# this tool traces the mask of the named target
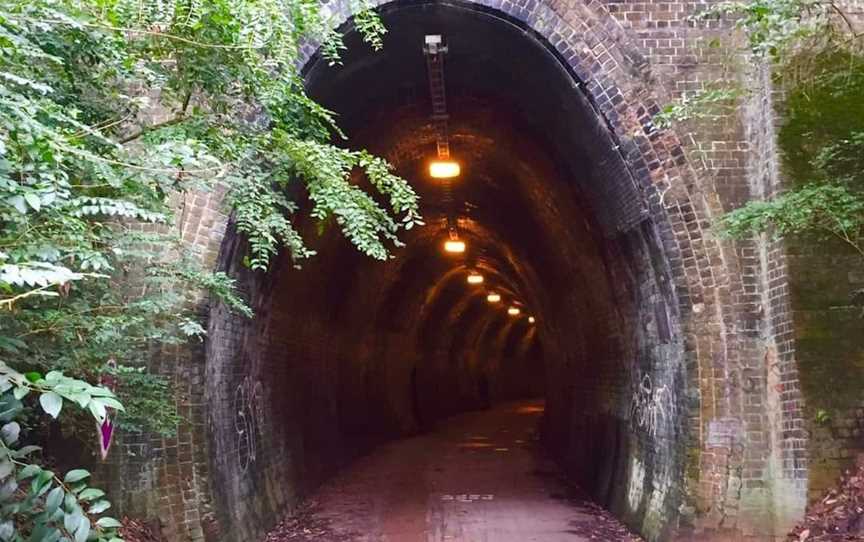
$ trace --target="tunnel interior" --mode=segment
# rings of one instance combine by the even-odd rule
[[[378,262],[363,256],[342,237],[336,225],[303,220],[298,226],[317,255],[297,268],[288,255],[280,255],[266,274],[243,268],[244,240],[229,231],[223,245],[220,265],[239,280],[257,314],[251,321],[216,307],[211,310],[205,387],[209,398],[215,486],[226,504],[221,522],[249,540],[337,470],[381,442],[426,430],[450,415],[517,398],[544,396],[546,407],[540,428],[543,443],[571,478],[626,521],[641,528],[649,515],[666,518],[680,504],[686,442],[683,437],[685,410],[673,404],[650,411],[659,383],[682,396],[685,378],[673,361],[684,356],[675,290],[654,220],[644,215],[622,227],[622,212],[640,204],[606,117],[599,115],[582,83],[565,68],[555,47],[499,13],[458,4],[394,3],[381,8],[388,30],[383,51],[371,52],[349,25],[345,27],[347,49],[340,67],[314,57],[305,71],[310,95],[335,112],[352,148],[364,148],[388,159],[420,195],[425,225],[408,231],[390,261]],[[423,45],[426,34],[442,34],[447,41],[445,72],[451,155],[463,166],[448,203],[441,181],[428,177],[428,163],[435,155],[436,138]],[[461,256],[443,253],[450,211],[468,248]],[[660,496],[652,499],[633,499],[633,476]],[[466,283],[470,270],[483,274],[481,286]],[[497,305],[486,301],[490,290],[503,296]],[[510,305],[519,305],[519,316],[506,313]]]

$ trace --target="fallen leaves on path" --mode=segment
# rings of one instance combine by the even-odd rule
[[[353,533],[338,533],[333,530],[328,521],[321,518],[317,514],[319,507],[315,501],[310,501],[300,506],[291,517],[284,520],[266,535],[265,542],[349,542],[357,539],[357,535]]]
[[[122,518],[122,526],[119,533],[125,542],[161,542],[164,540],[159,533],[158,525],[153,526],[142,520],[126,517]]]
[[[590,540],[606,542],[643,542],[642,538],[630,532],[621,522],[605,509],[591,502],[583,501],[580,505],[590,511],[592,518],[571,522],[572,529],[566,532],[586,537]]]
[[[804,520],[789,533],[788,542],[821,542],[864,541],[864,454],[857,458],[855,467],[843,474],[838,486],[828,491],[823,498],[809,506]]]

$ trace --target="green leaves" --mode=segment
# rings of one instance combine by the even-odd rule
[[[108,358],[123,358],[128,365],[145,362],[142,345],[148,340],[173,344],[201,336],[204,330],[189,307],[200,287],[242,314],[251,314],[228,280],[183,258],[183,270],[162,261],[160,255],[188,250],[171,234],[140,234],[140,223],[161,224],[184,220],[172,215],[171,193],[185,202],[186,192],[228,185],[237,228],[250,239],[250,266],[263,270],[278,251],[286,250],[298,261],[315,255],[293,226],[294,217],[304,211],[323,221],[334,216],[346,236],[364,253],[382,260],[399,244],[398,233],[419,223],[417,195],[382,159],[330,146],[330,136],[342,136],[331,112],[307,97],[297,62],[302,44],[317,41],[334,61],[343,47],[330,15],[304,0],[221,0],[203,3],[153,2],[72,3],[40,1],[10,3],[0,11],[0,72],[12,75],[0,81],[0,310],[18,310],[15,318],[0,312],[0,326],[9,337],[0,337],[0,346],[27,336],[27,348],[18,348],[14,359],[46,369],[57,366],[77,374],[94,374]],[[372,7],[360,1],[354,24],[373,49],[381,48],[386,31]],[[146,277],[134,277],[148,294],[137,302],[105,279],[147,268]],[[353,170],[363,170],[376,190],[390,199],[386,209],[351,180]],[[314,205],[300,210],[287,189],[295,180],[306,184]],[[321,162],[304,155],[306,145]]]
[[[250,245],[250,253],[249,264],[252,269],[261,270],[266,269],[271,258],[276,255],[280,247],[285,247],[295,261],[310,257],[316,253],[307,248],[299,234],[293,227],[288,216],[297,210],[296,206],[271,182],[267,173],[259,170],[253,170],[242,176],[232,176],[228,178],[230,189],[227,198],[234,211],[235,228],[246,236]]]
[[[167,378],[146,372],[142,366],[137,368],[120,365],[107,371],[116,381],[118,394],[126,408],[122,416],[116,416],[117,427],[125,430],[138,431],[146,430],[164,436],[173,436],[181,420],[173,399],[173,390]]]
[[[64,478],[64,483],[69,484],[73,484],[82,480],[90,476],[89,472],[83,469],[77,469],[68,472]]]
[[[54,473],[35,464],[20,461],[22,455],[5,443],[0,448],[0,540],[18,541],[31,540],[59,540],[63,537],[78,542],[93,540],[100,542],[119,541],[116,530],[122,525],[116,519],[100,515],[110,507],[110,502],[100,498],[105,495],[101,490],[87,486],[86,480],[91,475],[88,471],[80,469],[70,471],[60,480]]]
[[[111,507],[103,491],[86,485],[91,472],[83,469],[75,469],[66,473],[61,480],[51,471],[29,461],[31,456],[38,448],[31,446],[17,447],[22,428],[16,421],[7,421],[0,429],[0,540],[20,542],[27,540],[59,540],[63,537],[78,542],[93,540],[100,542],[119,540],[116,529],[121,525],[116,519],[100,515]],[[43,378],[37,373],[22,375],[0,362],[0,379],[7,384],[4,393],[0,394],[0,408],[3,419],[9,420],[21,410],[21,405],[12,392],[22,389],[38,392],[40,405],[52,417],[58,417],[64,400],[73,397],[77,403],[92,410],[94,404],[101,405],[103,412],[106,404],[122,409],[110,391],[67,377],[56,371],[50,372]],[[87,394],[90,398],[86,401],[77,395]]]
[[[54,487],[47,495],[45,502],[45,509],[49,516],[53,515],[58,509],[63,501],[65,495],[62,487]]]
[[[379,50],[383,48],[384,44],[383,38],[387,31],[377,14],[373,9],[367,7],[357,12],[353,19],[354,24],[363,37],[364,41],[368,44],[375,50]]]
[[[717,3],[698,15],[696,19],[704,19],[730,15],[735,17],[737,27],[745,31],[751,51],[759,55],[781,62],[788,53],[807,40],[821,40],[830,39],[834,27],[832,19],[833,11],[832,4],[813,0],[752,0],[747,2],[728,1]]]
[[[277,132],[275,142],[284,154],[284,168],[304,180],[313,204],[312,216],[322,221],[334,216],[345,236],[362,252],[376,259],[385,260],[390,256],[388,244],[400,246],[397,234],[401,229],[410,229],[415,224],[422,224],[419,214],[419,199],[406,181],[392,174],[390,165],[383,160],[361,151],[350,151],[327,144],[309,140],[299,140],[286,134]],[[355,168],[361,168],[373,186],[381,193],[389,197],[391,210],[395,214],[403,214],[401,223],[379,206],[373,198],[351,182],[351,175]],[[274,251],[273,245],[265,245],[265,250],[253,255],[260,260],[263,255]],[[284,183],[292,177],[275,179]]]
[[[100,518],[97,522],[97,526],[104,528],[118,528],[122,526],[120,522],[113,518],[103,517],[105,518]]]
[[[54,392],[47,392],[40,396],[39,400],[42,407],[45,412],[54,418],[57,418],[62,408],[62,397]]]
[[[826,51],[819,48],[820,65],[816,74],[789,91],[785,101],[785,113],[778,137],[782,155],[785,176],[790,181],[791,189],[768,201],[752,202],[722,217],[719,223],[722,233],[735,238],[766,232],[776,237],[795,236],[817,241],[838,240],[864,257],[864,144],[864,104],[861,99],[864,88],[864,62],[854,51],[839,52],[833,49]]]
[[[696,119],[717,119],[725,112],[731,110],[737,99],[744,95],[743,89],[730,87],[715,86],[687,95],[686,93],[681,99],[666,106],[653,119],[654,124],[659,128],[669,128],[673,123]]]
[[[11,391],[15,400],[20,400],[31,391],[39,392],[39,403],[44,411],[53,418],[57,418],[61,411],[64,399],[77,404],[80,408],[89,410],[97,422],[102,422],[106,415],[108,407],[121,411],[125,410],[123,406],[116,398],[113,392],[103,387],[93,386],[86,382],[65,376],[60,371],[50,371],[43,379],[37,373],[26,376],[10,368],[4,363],[0,361],[0,381],[5,383],[2,387]]]
[[[7,264],[0,266],[0,284],[4,284],[8,287],[43,287],[64,284],[68,282],[85,278],[84,274],[74,272],[65,267],[37,261],[38,262],[25,262],[17,264]]]
[[[751,202],[741,208],[723,216],[720,222],[723,232],[732,237],[744,237],[751,234],[770,231],[779,236],[810,233],[821,237],[835,236],[844,240],[857,241],[864,232],[864,199],[858,194],[852,193],[845,186],[830,184],[811,184],[764,202]]]
[[[11,446],[17,443],[21,429],[20,425],[16,422],[10,422],[0,427],[0,438],[6,446]]]

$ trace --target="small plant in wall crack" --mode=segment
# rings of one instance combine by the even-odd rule
[[[818,424],[824,426],[829,424],[832,418],[830,413],[826,410],[822,409],[817,409],[816,413],[814,417],[814,421]]]
[[[716,85],[693,93],[683,95],[680,100],[669,104],[653,117],[653,121],[656,127],[662,129],[671,127],[675,123],[689,120],[719,118],[727,110],[734,106],[736,100],[746,93],[743,89],[735,87],[720,87]]]
[[[119,521],[104,514],[111,506],[103,491],[88,485],[89,471],[77,468],[59,476],[35,460],[39,450],[38,446],[22,445],[20,440],[23,430],[19,421],[27,406],[23,401],[30,396],[37,396],[39,408],[54,419],[58,417],[65,403],[72,404],[89,412],[98,424],[104,421],[110,409],[123,411],[123,407],[110,390],[68,377],[58,372],[51,372],[44,376],[37,373],[21,374],[0,362],[0,481],[0,542],[121,542],[117,530],[121,525]]]

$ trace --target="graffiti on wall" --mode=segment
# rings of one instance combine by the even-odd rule
[[[234,403],[236,409],[235,418],[236,442],[240,468],[244,472],[256,461],[258,453],[258,441],[260,434],[260,425],[263,420],[263,388],[261,382],[254,380],[248,376],[235,388]]]
[[[643,497],[645,481],[645,470],[643,464],[634,456],[631,460],[631,464],[628,488],[628,504],[631,511],[637,511]]]
[[[627,503],[631,512],[638,513],[646,501],[641,529],[647,535],[649,540],[658,540],[668,517],[665,510],[668,491],[671,484],[668,471],[661,466],[652,468],[649,476],[645,465],[635,455],[631,459],[628,480]]]
[[[656,386],[649,374],[644,374],[638,381],[631,398],[630,413],[631,422],[637,428],[646,432],[652,437],[656,436],[658,428],[665,420],[674,420],[676,413],[676,398],[673,391],[666,386]]]

